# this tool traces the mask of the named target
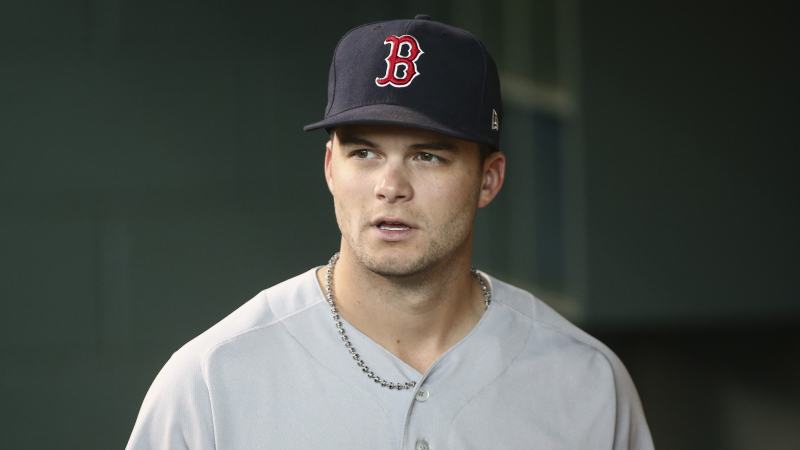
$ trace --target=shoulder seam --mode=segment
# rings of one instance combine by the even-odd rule
[[[217,447],[216,418],[210,386],[208,370],[208,360],[211,354],[217,349],[223,345],[251,332],[261,329],[266,328],[279,323],[286,319],[304,311],[312,307],[321,302],[321,299],[291,313],[264,324],[252,327],[242,331],[219,342],[213,345],[201,353],[200,361],[202,378],[206,388],[209,401],[213,431],[215,443],[215,447]],[[272,310],[271,306],[268,301],[268,296],[265,289],[264,294],[266,305]]]
[[[209,355],[219,347],[244,335],[254,331],[272,326],[281,322],[282,321],[313,307],[322,302],[322,300],[318,300],[302,308],[280,317],[268,323],[252,327],[242,331],[219,342],[210,347],[205,351],[203,353],[202,360],[204,375],[206,378],[206,363]],[[267,296],[265,292],[265,297]]]
[[[537,323],[564,334],[585,345],[588,346],[601,353],[608,359],[605,351],[603,347],[587,341],[587,340],[563,328],[551,323],[545,322],[534,317],[533,314],[530,315],[501,300],[496,300],[500,303],[512,310],[526,317],[533,322]],[[534,303],[538,301],[544,303],[532,294],[526,291],[511,285],[508,286],[521,292]],[[610,365],[612,361],[608,361]]]

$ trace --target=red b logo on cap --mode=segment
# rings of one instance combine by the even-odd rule
[[[376,78],[376,83],[380,88],[389,85],[396,87],[407,87],[415,77],[419,75],[416,65],[416,61],[423,52],[415,38],[409,35],[401,36],[390,36],[385,39],[384,44],[391,44],[390,55],[385,59],[387,63],[387,71],[384,77]],[[402,68],[402,76],[397,76],[398,68]],[[407,53],[404,57],[400,53],[407,48]]]

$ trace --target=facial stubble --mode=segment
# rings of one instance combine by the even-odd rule
[[[412,210],[405,210],[402,215],[414,223],[427,234],[426,247],[422,254],[409,260],[398,257],[389,257],[379,258],[369,252],[364,242],[370,227],[364,225],[367,218],[377,216],[377,211],[364,212],[357,211],[362,215],[353,230],[351,211],[334,195],[334,202],[337,221],[345,241],[361,264],[370,271],[378,275],[398,281],[433,276],[441,266],[447,262],[450,257],[470,239],[474,223],[480,190],[479,188],[480,178],[472,189],[472,195],[466,197],[460,207],[453,210],[449,216],[438,224],[432,224],[427,217]]]

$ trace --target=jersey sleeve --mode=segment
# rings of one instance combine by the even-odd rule
[[[613,450],[653,450],[654,447],[648,426],[646,422],[641,402],[634,384],[628,372],[620,360],[609,350],[609,359],[613,369],[616,394],[616,423]]]
[[[126,450],[170,449],[213,450],[215,446],[212,410],[208,388],[203,375],[202,362],[197,355],[182,353],[182,349],[175,353],[161,370],[146,394]]]

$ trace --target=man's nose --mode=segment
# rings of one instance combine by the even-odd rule
[[[413,190],[408,178],[408,173],[401,163],[391,162],[387,162],[381,170],[375,186],[375,194],[378,199],[391,203],[410,200],[413,195]]]

